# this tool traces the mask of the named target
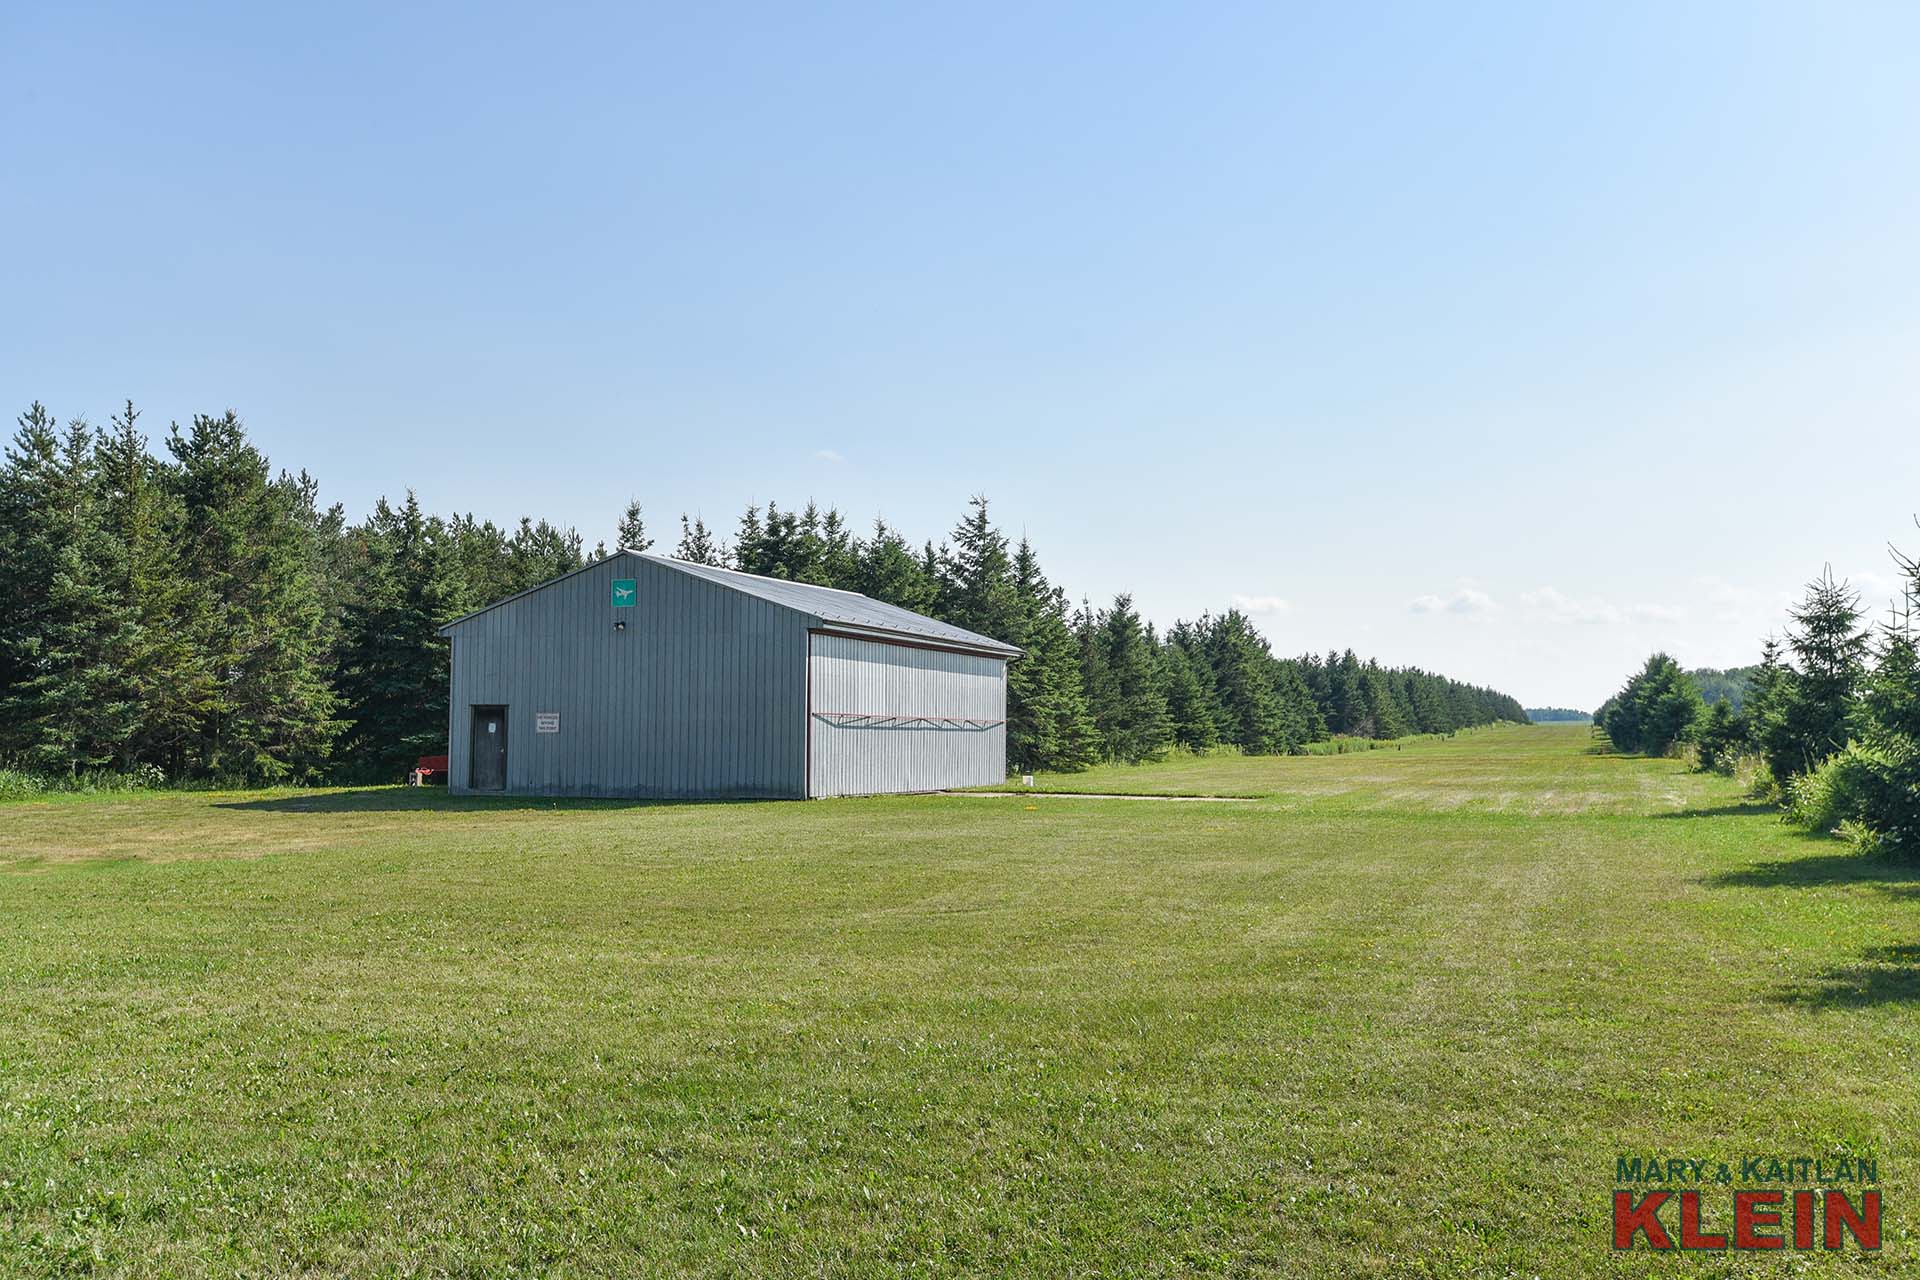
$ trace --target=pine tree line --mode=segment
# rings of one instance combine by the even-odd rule
[[[1691,747],[1698,768],[1732,770],[1741,759],[1755,762],[1755,793],[1780,799],[1791,818],[1820,831],[1844,826],[1861,844],[1912,854],[1920,850],[1920,633],[1913,616],[1920,599],[1920,563],[1893,553],[1904,579],[1899,600],[1879,627],[1868,625],[1858,592],[1827,572],[1808,584],[1801,602],[1789,611],[1785,642],[1768,637],[1758,667],[1739,669],[1741,699],[1725,695],[1705,704],[1695,674],[1684,673],[1668,655],[1657,654],[1594,714],[1597,726],[1622,750],[1664,754],[1676,746]]]
[[[61,429],[37,402],[23,416],[0,470],[0,760],[48,773],[151,770],[173,778],[374,781],[398,778],[416,757],[445,750],[447,644],[436,632],[447,620],[611,554],[603,542],[586,552],[577,530],[524,518],[510,530],[470,516],[425,514],[411,492],[397,505],[382,499],[362,523],[348,523],[341,506],[321,507],[312,477],[273,471],[232,412],[172,425],[156,458],[129,403],[104,431],[77,420]],[[1176,623],[1161,637],[1123,593],[1106,608],[1071,604],[1024,538],[1016,547],[991,522],[987,500],[977,497],[944,543],[915,545],[880,519],[862,536],[834,509],[748,506],[728,544],[698,517],[680,516],[677,558],[859,592],[1020,646],[1027,655],[1009,669],[1009,764],[1020,769],[1074,770],[1102,760],[1149,761],[1177,748],[1285,754],[1336,733],[1380,738],[1526,718],[1513,698],[1413,668],[1389,669],[1348,652],[1280,659],[1240,611]],[[642,551],[657,545],[637,500],[619,518],[614,545]]]

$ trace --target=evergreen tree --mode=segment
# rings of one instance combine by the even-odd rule
[[[1108,758],[1130,764],[1162,758],[1172,741],[1172,728],[1160,675],[1157,644],[1150,629],[1144,626],[1128,594],[1117,595],[1112,608],[1091,616],[1085,643],[1088,651],[1090,709],[1102,751]]]
[[[1273,662],[1271,666],[1270,682],[1277,711],[1276,722],[1277,729],[1271,750],[1280,753],[1297,753],[1306,742],[1324,740],[1328,735],[1324,721],[1297,666],[1288,662]]]
[[[1766,701],[1761,748],[1776,781],[1782,783],[1813,768],[1847,744],[1858,695],[1865,677],[1868,643],[1857,593],[1827,572],[1808,585],[1804,601],[1788,612],[1793,624],[1787,635],[1793,666],[1774,675]]]
[[[528,589],[577,570],[583,565],[581,537],[573,528],[562,529],[543,519],[536,522],[524,516],[506,548],[510,586],[503,596]]]
[[[971,500],[969,514],[954,528],[951,549],[943,559],[939,602],[942,618],[954,625],[1001,641],[1016,633],[1019,613],[1007,540],[991,523],[987,498],[978,495]]]
[[[424,516],[411,490],[398,512],[382,498],[359,533],[367,552],[360,594],[348,609],[338,685],[351,726],[341,744],[340,755],[345,769],[360,781],[392,781],[401,779],[419,756],[442,753],[448,730],[448,644],[437,629],[465,609],[443,525]]]
[[[319,482],[304,470],[294,477],[283,471],[276,482],[289,496],[294,516],[311,549],[317,578],[316,595],[321,603],[322,629],[316,638],[323,642],[320,652],[329,671],[337,665],[339,626],[349,600],[354,596],[360,565],[360,551],[349,531],[344,508],[339,502],[323,508],[319,502]]]
[[[1331,713],[1333,702],[1332,688],[1329,676],[1329,666],[1315,653],[1305,653],[1295,660],[1297,671],[1323,719]]]
[[[1367,700],[1363,668],[1353,651],[1349,649],[1339,656],[1329,654],[1327,666],[1331,703],[1327,717],[1329,729],[1336,734],[1366,737],[1372,736],[1372,725]]]
[[[1414,731],[1427,734],[1451,732],[1454,728],[1446,700],[1438,686],[1439,679],[1417,670],[1406,672],[1408,700],[1413,710],[1412,718]]]
[[[1205,652],[1214,674],[1214,683],[1226,722],[1226,739],[1248,754],[1271,754],[1291,751],[1299,742],[1290,736],[1287,719],[1272,686],[1273,669],[1267,644],[1244,614],[1232,608],[1226,614],[1206,624]]]
[[[1910,858],[1920,856],[1920,649],[1911,625],[1911,604],[1920,602],[1920,563],[1899,559],[1908,576],[1908,613],[1885,630],[1876,667],[1866,684],[1860,712],[1872,781],[1864,822],[1890,851]]]
[[[462,596],[476,608],[500,600],[520,589],[518,572],[512,558],[507,535],[491,521],[477,521],[471,513],[457,516],[446,522],[453,563],[452,570],[460,585]]]
[[[687,515],[683,513],[680,518],[682,532],[680,541],[674,553],[675,558],[692,563],[716,567],[726,567],[729,558],[727,549],[713,538],[703,520],[696,516],[690,524]]]
[[[121,603],[126,618],[125,649],[111,658],[127,701],[131,704],[134,726],[116,763],[123,771],[143,762],[176,776],[185,770],[191,743],[213,695],[213,675],[194,641],[205,620],[194,612],[203,598],[184,577],[175,545],[181,511],[137,427],[138,414],[130,401],[113,421],[114,431],[98,441],[96,461],[103,527],[116,552],[109,576],[111,595]]]
[[[616,546],[620,549],[638,552],[647,552],[653,545],[653,540],[647,533],[641,505],[637,499],[631,499],[618,523],[616,537]],[[596,552],[596,559],[606,559],[604,546]]]
[[[1195,740],[1205,739],[1214,745],[1228,743],[1231,739],[1229,718],[1223,702],[1208,648],[1208,639],[1213,620],[1204,614],[1198,622],[1178,620],[1169,628],[1167,644],[1180,649],[1199,689],[1198,704],[1194,714],[1211,716],[1211,727],[1194,723],[1188,731]],[[1170,691],[1170,714],[1173,714]]]
[[[768,502],[763,523],[758,507],[750,507],[742,520],[735,548],[736,567],[745,572],[791,581],[827,585],[821,514],[811,501],[802,513],[782,511],[776,503]]]
[[[1682,739],[1705,711],[1696,687],[1669,655],[1656,652],[1615,697],[1596,714],[1596,722],[1617,750],[1664,756],[1673,744]]]
[[[738,523],[733,549],[733,567],[742,572],[753,573],[762,572],[757,566],[762,562],[765,531],[760,508],[754,504],[749,504]]]
[[[1210,680],[1203,680],[1194,661],[1179,643],[1168,643],[1160,650],[1161,682],[1165,692],[1173,739],[1179,745],[1191,751],[1204,751],[1218,744],[1220,738],[1219,709],[1214,699]]]
[[[793,581],[817,585],[831,585],[824,528],[824,518],[816,503],[810,499],[797,519],[788,516],[786,527],[787,535],[780,575]]]
[[[0,747],[36,768],[68,774],[117,761],[135,730],[137,709],[119,672],[137,640],[127,602],[112,597],[111,584],[121,567],[101,522],[93,474],[94,452],[91,429],[76,419],[62,440],[45,408],[36,402],[22,418],[13,444],[6,450],[0,513],[0,589],[6,597],[0,627],[0,667],[6,682],[0,689]]]
[[[322,660],[329,641],[317,554],[307,528],[301,489],[290,476],[270,482],[266,460],[246,439],[240,420],[230,411],[219,418],[197,414],[188,433],[174,427],[168,443],[177,465],[173,475],[182,507],[181,548],[183,571],[207,595],[198,642],[214,674],[212,693],[198,739],[199,764],[203,773],[265,781],[313,776],[341,727]]]
[[[937,605],[939,587],[902,537],[881,519],[876,518],[872,536],[858,547],[852,588],[872,598],[923,614],[931,613]]]
[[[47,591],[52,579],[56,546],[53,532],[42,527],[50,512],[57,512],[60,483],[58,434],[53,417],[38,400],[17,418],[17,431],[0,464],[0,697],[9,696],[38,671]],[[0,718],[0,753],[19,752],[27,740],[19,724]]]
[[[1378,739],[1390,739],[1402,736],[1408,731],[1402,712],[1394,697],[1391,679],[1375,662],[1368,662],[1361,670],[1361,686],[1364,720],[1369,736]]]
[[[1794,675],[1784,662],[1783,647],[1777,638],[1770,635],[1762,644],[1762,660],[1756,668],[1744,702],[1748,745],[1767,759],[1768,744],[1777,740],[1781,733],[1779,725],[1785,683]]]
[[[1068,624],[1065,595],[1046,580],[1031,546],[1024,538],[1013,561],[1013,578],[1020,611],[1018,634],[1012,641],[1023,649],[1023,655],[1008,668],[1008,756],[1010,765],[1019,770],[1076,771],[1097,759],[1098,743],[1083,688],[1079,647]],[[877,522],[874,543],[889,535],[898,543],[896,554],[909,565],[904,544]],[[921,579],[930,595],[933,585]]]
[[[858,549],[841,513],[830,507],[818,521],[819,557],[819,579],[821,584],[844,590],[856,590],[859,577]]]
[[[1712,771],[1731,764],[1746,736],[1746,726],[1729,699],[1720,699],[1709,705],[1694,727],[1691,736],[1698,752],[1697,767],[1702,771]]]

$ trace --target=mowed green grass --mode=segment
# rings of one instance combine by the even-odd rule
[[[1720,789],[1699,790],[1686,773],[1594,751],[1591,726],[1541,726],[1521,731],[1509,726],[1469,730],[1445,739],[1416,739],[1350,754],[1299,757],[1181,756],[1159,764],[1104,766],[1073,774],[1039,774],[1032,790],[1049,793],[1096,793],[1269,798],[1280,801],[1341,800],[1353,806],[1381,810],[1465,809],[1536,814],[1637,814],[1677,809],[1693,796],[1722,793]],[[1028,790],[1016,781],[1000,790]]]
[[[1089,1275],[1474,1276],[1914,1274],[1920,1170],[1920,875],[1787,830],[1720,779],[1592,752],[1585,727],[1494,730],[1395,751],[1301,760],[1209,760],[1076,778],[1094,790],[1213,790],[1270,797],[1242,804],[984,796],[678,806],[455,801],[432,791],[59,798],[0,810],[0,1275]],[[1610,1251],[1609,1201],[1616,1154],[1815,1155],[1877,1155],[1888,1217],[1882,1253],[1679,1259]]]

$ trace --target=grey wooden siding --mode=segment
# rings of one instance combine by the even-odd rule
[[[998,783],[1006,777],[1006,661],[1000,658],[949,652],[828,634],[811,636],[809,685],[810,793],[815,797],[931,790]]]
[[[449,774],[453,791],[467,790],[471,708],[497,704],[508,708],[508,792],[516,794],[674,798],[803,796],[805,788],[807,615],[624,552],[572,576],[462,621],[452,631]],[[610,605],[611,583],[624,577],[637,580],[636,606],[617,610]],[[537,713],[558,713],[559,733],[535,733]]]

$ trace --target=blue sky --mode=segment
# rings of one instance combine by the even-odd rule
[[[1889,5],[920,7],[548,6],[126,6],[23,3],[0,12],[0,237],[0,393],[99,421],[131,395],[158,438],[168,419],[233,406],[278,464],[309,469],[352,514],[411,485],[432,510],[552,517],[604,538],[630,494],[661,519],[692,510],[729,529],[746,501],[819,502],[936,536],[978,491],[1076,596],[1127,590],[1159,621],[1242,602],[1284,653],[1339,644],[1499,685],[1530,703],[1596,704],[1656,644],[1694,665],[1747,661],[1798,585],[1828,562],[1883,599],[1893,579],[1885,542],[1920,547],[1920,9]]]

